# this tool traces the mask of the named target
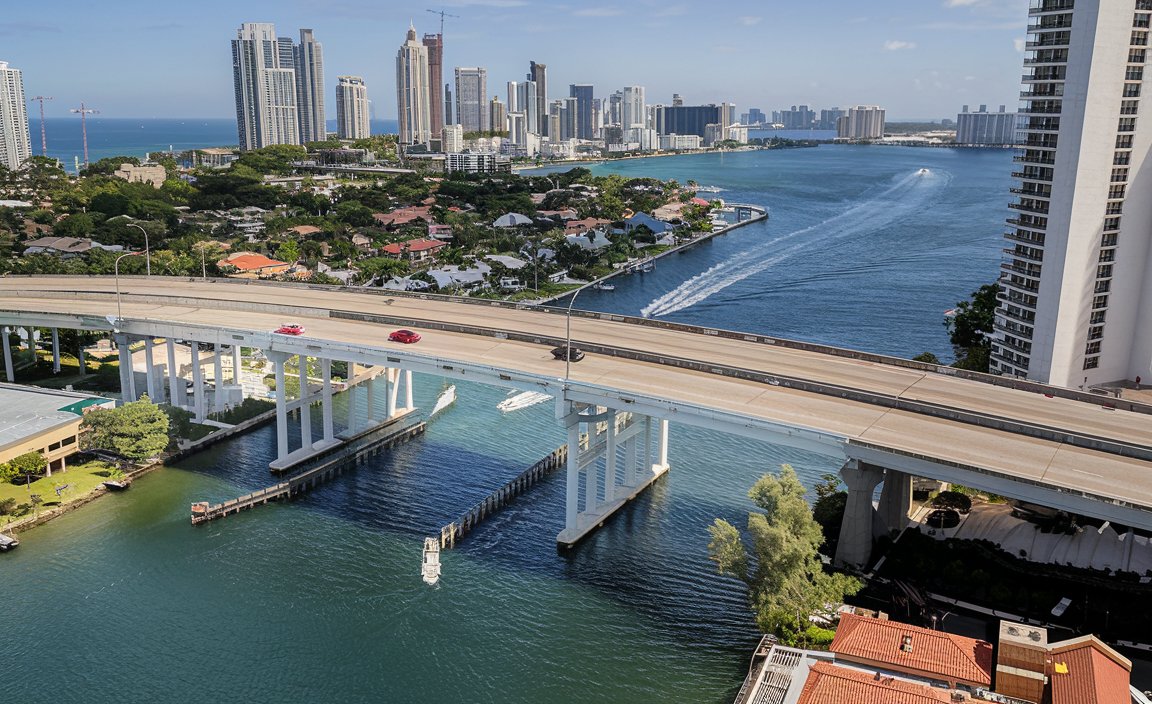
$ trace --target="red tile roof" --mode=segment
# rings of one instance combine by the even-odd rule
[[[951,701],[948,692],[928,686],[843,667],[824,662],[819,662],[812,665],[807,679],[796,704],[938,704]]]
[[[381,251],[394,255],[398,255],[404,252],[419,252],[429,250],[435,250],[446,246],[446,243],[440,241],[427,239],[417,239],[399,243],[390,243],[381,248]]]
[[[1093,636],[1088,636],[1050,645],[1051,670],[1049,674],[1052,704],[1127,704],[1131,703],[1130,686],[1131,662]]]
[[[240,252],[232,255],[218,262],[218,266],[231,266],[241,271],[257,271],[269,268],[284,267],[290,266],[288,263],[272,259],[261,254],[246,252]]]
[[[853,614],[843,614],[830,649],[840,659],[870,664],[880,663],[911,672],[985,686],[991,683],[992,661],[992,645],[988,642],[940,632],[892,621],[864,617]]]

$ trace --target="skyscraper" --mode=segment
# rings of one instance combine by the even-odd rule
[[[531,61],[529,71],[526,77],[528,81],[535,83],[536,91],[536,104],[537,124],[541,135],[547,136],[549,132],[549,104],[547,96],[547,68],[545,64]]]
[[[337,134],[340,139],[362,139],[370,137],[369,102],[366,88],[363,78],[359,76],[339,76],[336,94],[337,124]]]
[[[534,81],[528,80],[517,84],[517,102],[519,111],[525,113],[525,129],[527,133],[540,135],[542,129],[539,117],[536,110],[539,105],[539,96],[537,90],[537,85]]]
[[[10,68],[8,62],[0,61],[0,166],[15,170],[31,157],[28,119],[22,73],[19,69]]]
[[[509,113],[520,112],[522,109],[519,98],[519,83],[515,81],[509,81],[507,84],[507,97],[506,108]]]
[[[396,65],[396,73],[399,143],[403,145],[424,144],[431,140],[431,119],[429,101],[429,73],[427,48],[417,40],[415,28],[410,26],[405,41],[397,52]]]
[[[621,91],[621,126],[625,131],[645,128],[646,117],[645,102],[645,90],[643,86],[628,86]]]
[[[486,69],[477,67],[457,67],[455,71],[456,95],[456,122],[462,125],[465,132],[488,131],[493,128],[490,125],[487,92],[487,76]]]
[[[457,124],[457,123],[453,118],[453,107],[454,103],[451,86],[450,84],[444,84],[444,99],[443,103],[445,115],[444,121],[445,126]]]
[[[443,97],[440,93],[440,86],[443,81],[443,38],[441,34],[424,34],[422,41],[428,52],[430,121],[432,136],[441,135],[445,124],[444,107]]]
[[[232,41],[234,85],[239,143],[241,150],[257,149],[274,144],[300,144],[299,125],[297,116],[295,72],[291,40],[285,40],[288,49],[277,39],[274,25],[270,23],[245,23],[239,28],[236,39]]]
[[[855,106],[848,109],[846,115],[838,119],[838,138],[857,140],[878,139],[883,137],[885,122],[885,110],[877,106]]]
[[[1010,145],[1015,143],[1017,126],[1018,112],[1006,112],[1006,106],[1001,105],[997,113],[988,113],[986,105],[980,105],[978,111],[970,112],[966,104],[957,117],[957,132],[956,143],[970,145]]]
[[[1031,3],[1020,124],[1024,135],[1015,176],[1020,179],[1006,236],[1007,255],[1000,268],[1000,302],[996,313],[990,366],[993,371],[1073,388],[1152,376],[1152,271],[1148,233],[1152,226],[1152,175],[1147,168],[1152,125],[1139,116],[1152,6],[1144,1],[1092,0],[1041,0]]]
[[[323,141],[327,135],[326,125],[323,57],[321,44],[314,40],[312,29],[300,29],[300,44],[294,47],[294,66],[296,73],[297,110],[301,142]]]
[[[494,132],[503,132],[507,130],[507,112],[506,107],[498,96],[493,96],[488,105],[488,119],[489,129]]]
[[[572,137],[585,140],[590,140],[594,138],[593,117],[593,100],[594,86],[587,84],[570,84],[570,97],[576,99],[576,132]]]

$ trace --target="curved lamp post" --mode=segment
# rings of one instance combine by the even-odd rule
[[[578,295],[583,289],[583,287],[577,289],[573,294],[568,305],[566,315],[566,334],[565,357],[565,378],[564,389],[567,393],[570,374],[570,369],[572,352],[571,341],[571,315],[574,303]]]
[[[144,253],[146,256],[146,275],[151,276],[150,261],[150,246],[146,229],[139,225],[134,223],[125,223],[130,226],[137,228],[143,233],[145,241],[145,246]]]
[[[147,249],[143,252],[129,252],[117,257],[114,263],[114,270],[116,294],[117,316],[117,323],[122,322],[121,296],[118,268],[121,260],[127,257],[134,256],[138,256],[143,253],[147,253]]]

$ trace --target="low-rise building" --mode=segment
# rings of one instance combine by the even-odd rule
[[[248,251],[242,251],[233,253],[217,262],[218,267],[230,275],[242,278],[255,278],[278,275],[287,273],[292,266],[290,263],[272,259],[262,254]]]
[[[124,163],[112,174],[116,177],[134,183],[147,183],[158,189],[162,186],[166,178],[166,169],[160,165],[136,165],[129,163]]]
[[[0,463],[7,462],[16,457],[31,452],[39,452],[47,460],[47,474],[65,469],[67,458],[80,450],[80,425],[84,415],[94,409],[114,407],[114,400],[85,394],[10,384],[0,384],[0,427]]]
[[[660,135],[660,149],[666,151],[674,151],[697,150],[702,148],[702,140],[700,136],[694,134],[682,135],[670,134],[670,135]]]
[[[380,252],[385,256],[408,261],[414,263],[421,263],[434,260],[438,251],[447,246],[445,242],[429,239],[416,239],[400,243],[390,243],[380,248]]]
[[[449,173],[455,172],[476,173],[511,173],[511,157],[500,154],[481,152],[464,152],[460,153],[446,153],[445,171]]]
[[[94,248],[109,251],[122,251],[123,247],[119,245],[104,245],[87,238],[57,237],[48,236],[26,242],[24,255],[41,254],[48,254],[57,256],[61,258],[69,258],[78,256],[87,252]]]

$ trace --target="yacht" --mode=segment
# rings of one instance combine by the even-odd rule
[[[440,546],[437,538],[426,537],[424,541],[423,556],[421,575],[424,582],[429,585],[435,585],[438,581],[441,572],[440,557]]]
[[[506,413],[523,409],[545,402],[552,398],[549,394],[538,392],[527,391],[508,397],[497,405],[498,410]]]

